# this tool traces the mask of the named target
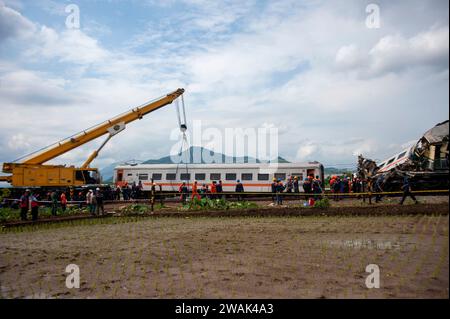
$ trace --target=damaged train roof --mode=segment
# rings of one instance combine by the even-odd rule
[[[438,124],[434,127],[429,130],[423,135],[422,139],[424,139],[430,144],[436,144],[441,143],[445,141],[448,141],[449,135],[449,120],[447,120],[443,122]]]

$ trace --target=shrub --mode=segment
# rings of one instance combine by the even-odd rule
[[[3,188],[2,190],[1,188],[0,195],[0,202],[2,202],[4,198],[8,198],[11,194],[11,191],[7,188]]]
[[[322,199],[316,201],[314,205],[314,208],[329,208],[330,206],[330,202],[328,198],[326,197]]]
[[[223,199],[211,199],[206,197],[201,199],[194,198],[191,202],[184,205],[181,209],[184,210],[217,210],[238,209],[243,209],[254,208],[259,207],[255,203],[243,201],[239,202],[230,202]]]
[[[149,207],[146,205],[136,204],[132,204],[134,205],[130,205],[122,209],[122,213],[127,214],[143,214],[149,211]]]

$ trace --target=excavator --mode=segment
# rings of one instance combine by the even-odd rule
[[[142,119],[144,115],[170,104],[184,94],[184,89],[180,88],[158,99],[138,107],[132,109],[122,114],[42,149],[13,162],[3,164],[3,172],[10,175],[0,176],[0,181],[10,183],[13,187],[42,188],[53,188],[82,186],[96,184],[100,184],[100,176],[97,168],[90,168],[91,162],[96,158],[101,150],[112,137],[124,130],[127,124],[136,120]],[[87,159],[81,167],[68,166],[64,165],[46,165],[45,163],[65,153],[104,135],[108,135],[106,139]]]

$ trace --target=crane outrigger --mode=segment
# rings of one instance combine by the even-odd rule
[[[101,150],[110,139],[118,133],[124,130],[127,124],[143,117],[145,115],[169,104],[170,104],[184,93],[184,89],[180,88],[156,100],[132,109],[129,111],[81,132],[50,146],[29,155],[18,161],[3,164],[3,173],[11,174],[6,176],[0,176],[0,181],[6,182],[10,183],[13,187],[62,187],[81,186],[91,184],[100,183],[98,168],[90,168],[91,162],[96,158]],[[59,156],[108,133],[107,138],[96,151],[91,154],[81,167],[68,166],[62,165],[45,165],[45,163]]]

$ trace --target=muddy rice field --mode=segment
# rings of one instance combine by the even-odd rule
[[[447,203],[408,205],[401,214],[382,213],[376,216],[324,214],[313,215],[245,216],[165,215],[158,217],[130,217],[81,220],[62,223],[3,229],[0,233],[0,297],[5,298],[449,298],[449,221]],[[80,288],[66,288],[66,266],[75,263],[80,269]],[[370,264],[378,265],[380,273],[380,287],[369,289],[366,285],[366,267]]]

